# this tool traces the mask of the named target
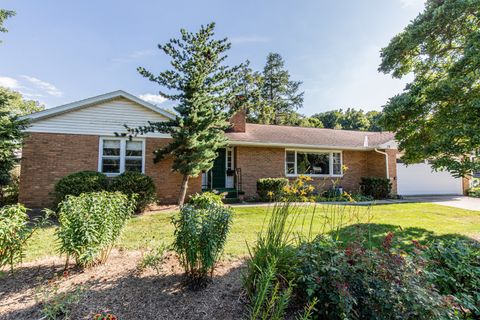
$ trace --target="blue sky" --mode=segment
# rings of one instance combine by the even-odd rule
[[[304,108],[298,111],[307,115],[337,108],[352,107],[379,111],[387,99],[403,89],[405,82],[377,72],[379,61],[379,51],[423,9],[423,0],[322,0],[276,1],[272,0],[212,1],[136,1],[104,0],[100,1],[0,0],[0,8],[15,10],[18,14],[6,22],[9,33],[0,35],[0,84],[21,91],[27,97],[37,100],[51,107],[119,89],[125,90],[166,107],[170,104],[157,95],[159,86],[138,75],[135,67],[142,66],[156,72],[168,67],[168,58],[157,49],[157,44],[178,36],[180,27],[195,31],[201,25],[215,20],[219,37],[227,37],[233,42],[227,63],[233,65],[249,59],[254,68],[261,69],[269,52],[277,52],[282,55],[293,80],[303,81],[302,89],[305,93]]]

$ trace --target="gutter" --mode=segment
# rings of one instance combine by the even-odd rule
[[[374,148],[374,151],[380,154],[383,154],[385,156],[386,166],[386,175],[387,179],[390,179],[389,173],[388,158],[388,154],[385,152],[381,151],[376,148]]]
[[[241,146],[264,147],[268,147],[289,148],[293,148],[316,149],[321,149],[342,150],[365,151],[375,150],[371,147],[350,147],[346,146],[318,145],[312,145],[289,143],[276,143],[260,142],[238,141],[233,140],[233,141],[229,139],[228,144],[231,146]]]

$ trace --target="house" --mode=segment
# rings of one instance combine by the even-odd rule
[[[19,201],[32,208],[49,207],[52,203],[52,191],[57,181],[64,176],[78,171],[91,170],[102,172],[109,176],[115,176],[127,170],[139,171],[152,177],[156,185],[159,201],[165,203],[173,203],[177,199],[182,177],[171,170],[172,160],[168,158],[158,163],[153,163],[153,151],[168,144],[170,137],[166,134],[152,133],[132,139],[117,137],[114,133],[125,132],[124,123],[132,127],[146,125],[148,121],[166,121],[175,115],[123,91],[117,91],[42,111],[28,116],[31,122],[22,150],[20,191]],[[234,190],[241,191],[247,196],[255,196],[257,179],[268,177],[286,177],[293,179],[301,174],[310,175],[318,188],[325,189],[330,188],[334,179],[346,190],[358,192],[360,179],[364,176],[388,177],[392,182],[393,193],[397,193],[397,151],[393,134],[388,132],[367,132],[254,124],[245,123],[245,113],[240,112],[232,117],[232,129],[225,133],[229,142],[227,147],[218,151],[219,155],[210,171],[197,178],[190,179],[188,192],[192,194],[207,189]]]

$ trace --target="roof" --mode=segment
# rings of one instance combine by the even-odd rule
[[[386,144],[394,140],[394,134],[391,132],[372,132],[345,130],[300,127],[271,125],[254,124],[246,123],[246,132],[227,132],[226,135],[232,145],[270,146],[287,147],[321,148],[363,150],[367,150],[377,148],[389,148]]]
[[[169,119],[173,119],[175,116],[170,112],[158,107],[122,90],[118,90],[112,92],[81,100],[71,103],[48,109],[25,116],[33,122],[43,119],[53,117],[57,115],[76,110],[88,107],[94,105],[113,100],[120,98],[126,99],[136,103],[162,115]]]

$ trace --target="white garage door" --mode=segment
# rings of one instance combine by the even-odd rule
[[[418,164],[414,164],[407,166],[401,163],[397,163],[397,186],[399,195],[461,195],[463,192],[462,183],[462,179],[452,177],[450,173],[444,171],[440,172],[432,171],[430,165],[425,163]]]

